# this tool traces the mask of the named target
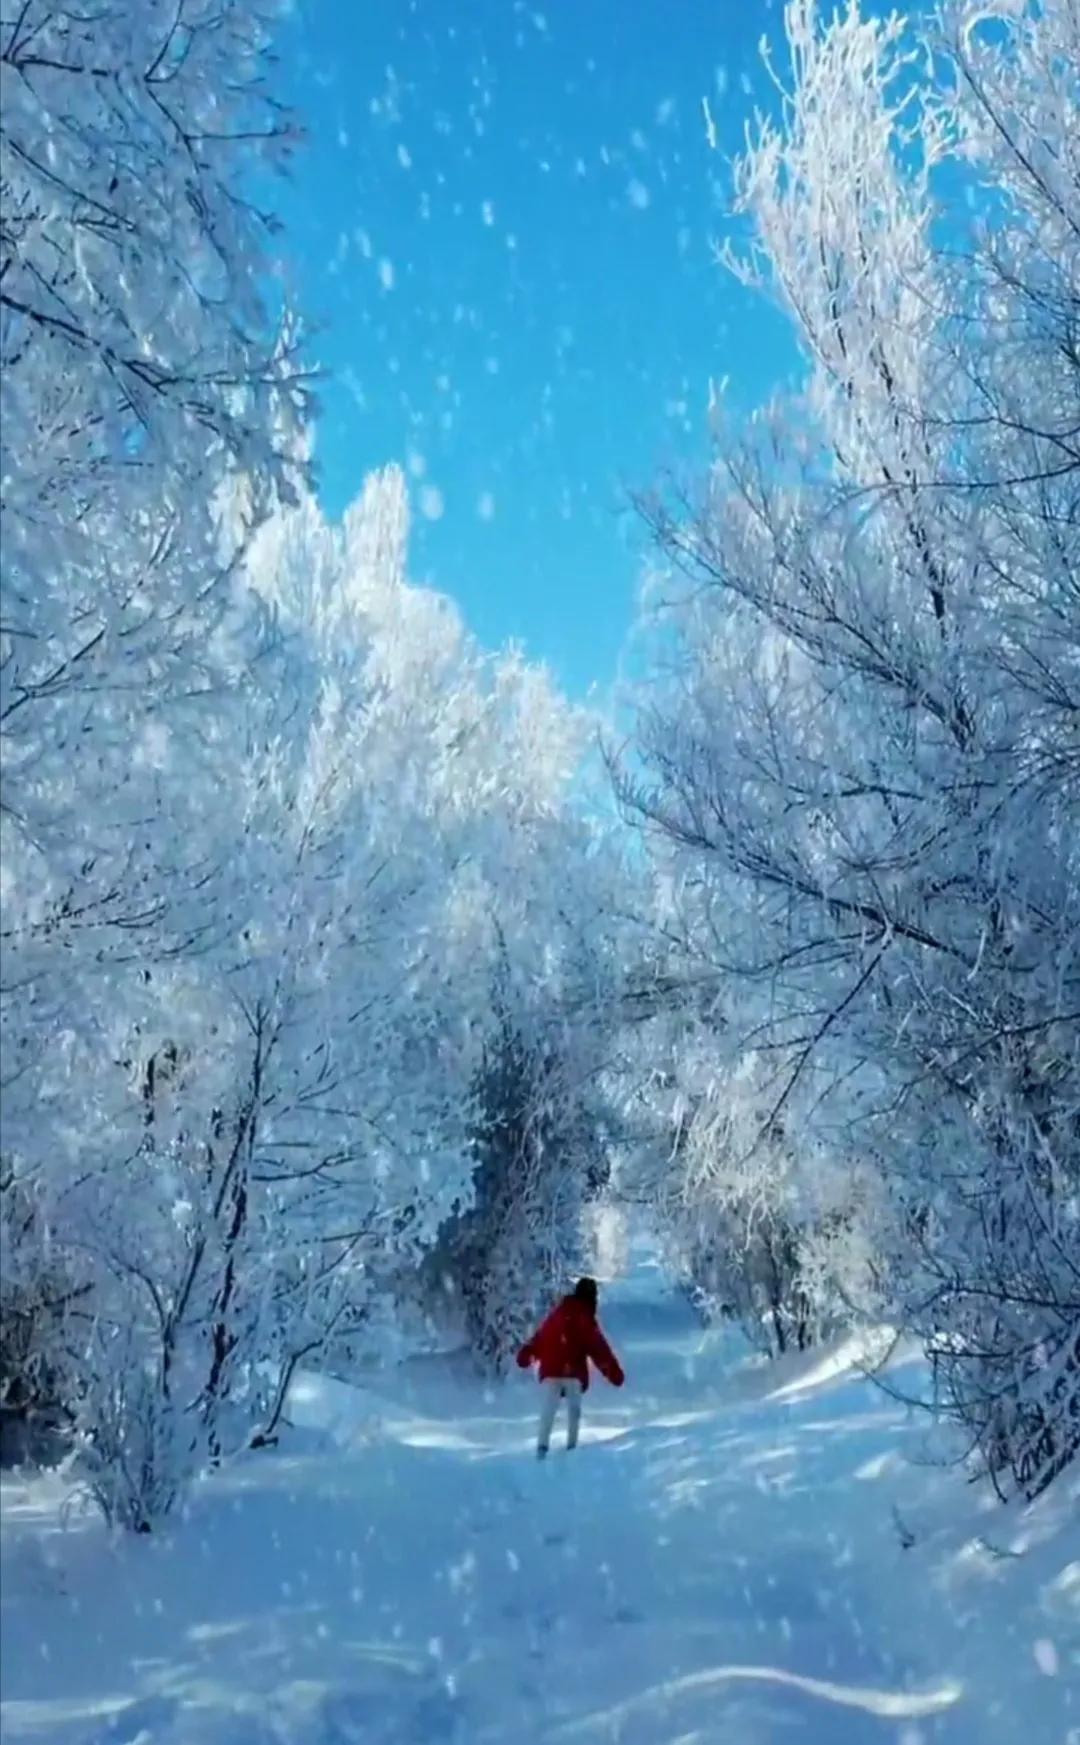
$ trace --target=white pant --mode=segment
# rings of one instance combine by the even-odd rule
[[[581,1382],[575,1379],[550,1378],[541,1382],[542,1398],[538,1430],[538,1453],[547,1454],[552,1430],[560,1401],[566,1398],[568,1419],[567,1448],[572,1450],[577,1446],[581,1415],[583,1390]]]

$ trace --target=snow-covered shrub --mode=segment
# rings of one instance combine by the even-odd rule
[[[735,1320],[755,1347],[774,1357],[791,1348],[803,1350],[816,1341],[822,1330],[802,1280],[797,1234],[771,1214],[733,1205],[707,1219],[702,1208],[681,1207],[661,1220],[662,1246],[672,1272],[705,1322]]]
[[[808,1135],[801,1143],[798,1128],[779,1116],[766,1128],[767,1078],[761,1062],[751,1055],[723,1071],[723,1044],[712,1033],[689,1030],[674,1061],[665,1104],[675,1132],[665,1164],[655,1172],[651,1208],[671,1270],[705,1320],[735,1319],[754,1345],[773,1355],[811,1346],[843,1322],[866,1312],[871,1281],[865,1264],[855,1264],[855,1231],[865,1218],[856,1173],[832,1168]]]
[[[0,1406],[6,1419],[17,1417],[34,1427],[65,1425],[71,1422],[75,1387],[70,1347],[80,1336],[73,1319],[88,1290],[78,1273],[67,1270],[63,1257],[50,1251],[44,1224],[32,1192],[8,1169],[0,1178]]]

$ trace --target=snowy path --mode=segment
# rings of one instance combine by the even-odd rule
[[[6,1745],[441,1745],[604,1745],[1017,1745],[1080,1745],[1080,1540],[1074,1487],[1025,1515],[986,1514],[984,1532],[1001,1556],[978,1543],[975,1496],[951,1479],[908,1466],[923,1431],[877,1390],[824,1362],[765,1399],[757,1375],[732,1374],[730,1351],[707,1350],[677,1304],[643,1300],[639,1291],[610,1302],[604,1319],[632,1377],[625,1393],[590,1392],[583,1449],[538,1467],[529,1453],[533,1394],[525,1378],[488,1397],[435,1365],[415,1367],[374,1394],[308,1384],[297,1416],[336,1427],[338,1448],[305,1444],[233,1469],[201,1491],[173,1541],[112,1543],[83,1517],[62,1526],[55,1483],[4,1483],[3,1736]],[[918,1543],[903,1549],[893,1506]]]

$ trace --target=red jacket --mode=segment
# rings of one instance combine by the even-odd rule
[[[584,1302],[572,1296],[562,1300],[518,1353],[517,1364],[524,1369],[535,1361],[539,1364],[540,1380],[557,1379],[577,1379],[586,1390],[589,1384],[588,1362],[590,1358],[607,1380],[616,1387],[624,1385],[624,1372],[602,1333],[595,1317]]]

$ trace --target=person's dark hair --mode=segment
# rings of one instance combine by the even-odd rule
[[[582,1302],[595,1314],[598,1302],[598,1288],[595,1279],[588,1277],[581,1277],[575,1286],[572,1294],[574,1298]]]

